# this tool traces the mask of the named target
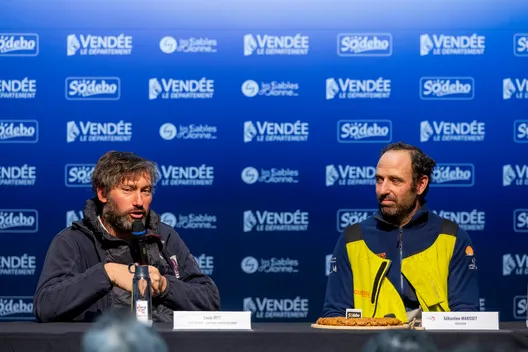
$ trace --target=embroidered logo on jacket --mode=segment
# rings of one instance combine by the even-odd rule
[[[176,255],[174,255],[170,257],[170,260],[174,270],[176,278],[178,278],[179,280],[180,276],[179,267]]]

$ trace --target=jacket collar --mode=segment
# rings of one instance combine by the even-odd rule
[[[425,201],[424,204],[418,209],[409,222],[402,228],[407,228],[412,227],[423,222],[427,220],[429,213],[428,205]],[[375,219],[384,224],[393,227],[400,227],[397,225],[389,222],[384,219],[379,209],[374,215]]]

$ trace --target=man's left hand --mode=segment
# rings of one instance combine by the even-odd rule
[[[152,266],[149,265],[149,274],[151,282],[153,296],[157,296],[164,292],[166,289],[167,285],[167,281],[165,277],[161,275],[159,271],[156,267]]]

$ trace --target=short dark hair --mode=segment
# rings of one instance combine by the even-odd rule
[[[109,151],[102,156],[98,161],[94,169],[92,176],[92,189],[96,196],[97,191],[100,187],[105,195],[115,187],[128,179],[136,180],[141,176],[145,174],[149,175],[153,186],[157,183],[158,177],[158,172],[155,163],[139,156],[131,152],[127,152]]]
[[[384,154],[389,151],[407,151],[410,153],[413,178],[413,187],[416,187],[417,182],[421,177],[425,175],[429,178],[429,182],[426,188],[422,194],[422,198],[425,198],[429,190],[429,186],[432,179],[432,175],[436,162],[419,148],[415,146],[401,142],[399,142],[390,144],[383,148],[380,154],[380,158]]]

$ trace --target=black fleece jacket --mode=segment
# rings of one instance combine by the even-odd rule
[[[105,311],[111,308],[126,304],[130,307],[129,293],[113,285],[103,267],[107,261],[125,264],[133,263],[131,245],[108,234],[101,225],[97,216],[99,212],[97,200],[91,199],[86,202],[83,220],[75,222],[69,227],[60,232],[52,241],[47,253],[34,298],[34,314],[39,322],[51,322],[92,321]],[[209,311],[220,310],[220,301],[218,289],[211,279],[200,271],[194,257],[178,234],[172,227],[160,222],[160,217],[151,209],[148,215],[147,228],[150,234],[148,248],[149,264],[157,267],[160,272],[167,280],[167,289],[160,296],[153,298],[154,311],[153,316],[154,321],[172,322],[172,311],[177,310],[197,311],[198,310]]]

